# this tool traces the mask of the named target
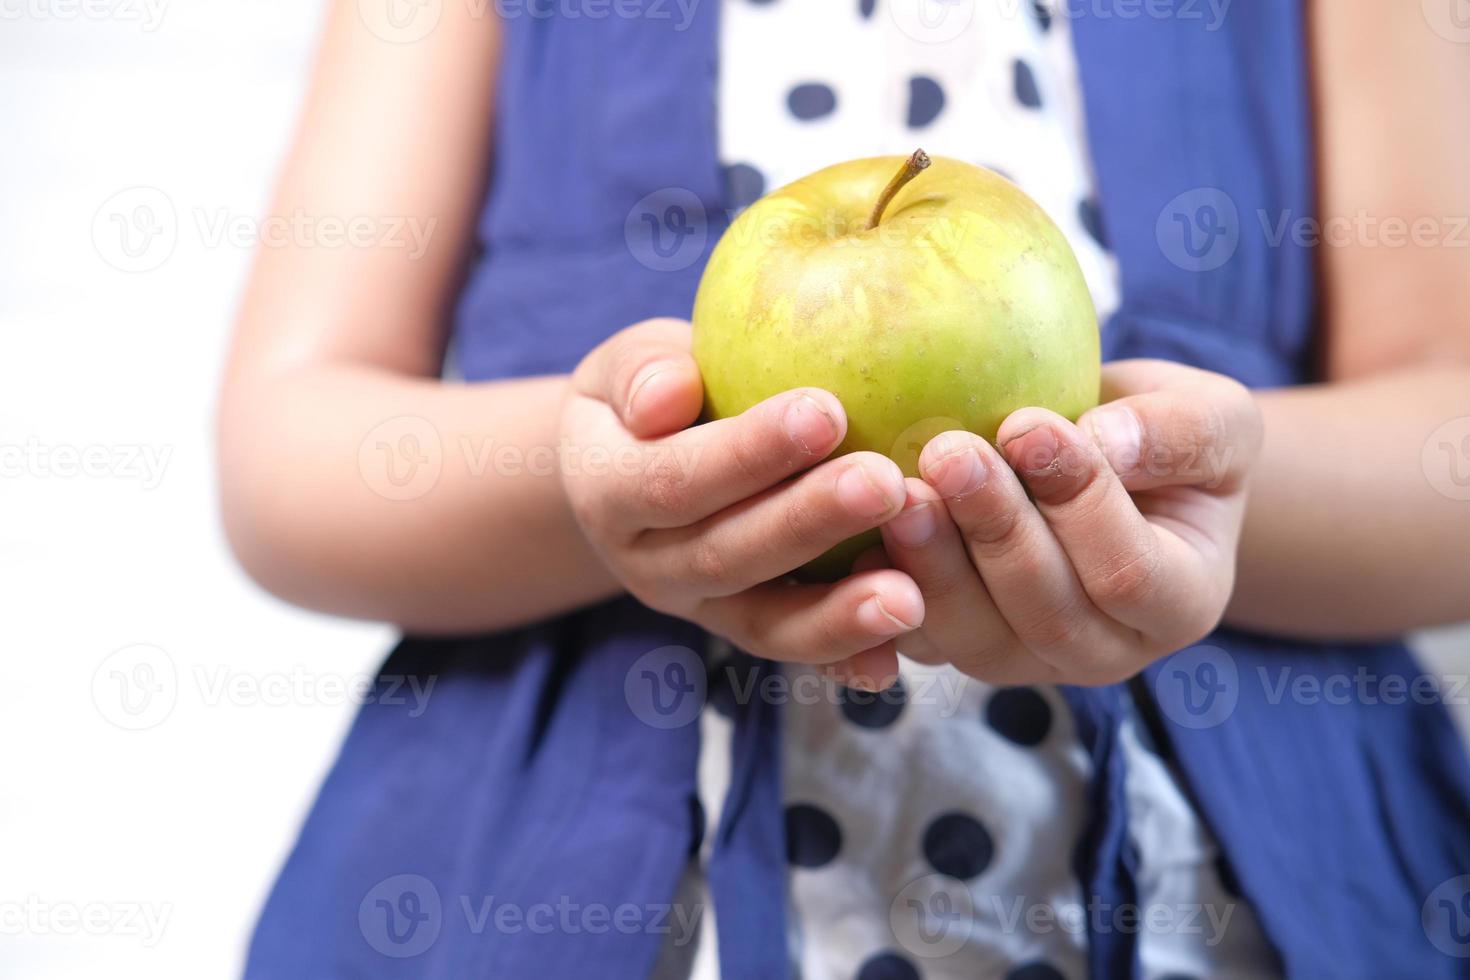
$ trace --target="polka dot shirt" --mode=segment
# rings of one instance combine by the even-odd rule
[[[902,658],[900,684],[878,696],[841,690],[807,667],[785,668],[782,759],[789,874],[789,947],[794,976],[809,980],[1072,980],[1086,976],[1086,900],[1073,868],[1092,771],[1063,698],[1052,688],[993,688],[947,667],[929,667]],[[718,135],[728,199],[738,209],[791,180],[845,159],[924,150],[989,166],[1018,184],[1048,212],[1071,241],[1103,319],[1117,306],[1117,274],[1089,172],[1081,103],[1067,20],[1041,0],[722,0]],[[1150,749],[1136,718],[1123,729],[1130,825],[1142,906],[1157,923],[1138,933],[1146,980],[1270,976],[1280,971],[1219,850],[1192,809],[1169,765]],[[711,650],[710,704],[701,718],[700,810],[713,825],[727,788],[731,730],[728,702],[740,685],[742,655],[716,641]],[[696,949],[661,959],[657,977],[718,978],[713,909],[707,909]],[[711,826],[684,888],[698,891],[714,834]]]

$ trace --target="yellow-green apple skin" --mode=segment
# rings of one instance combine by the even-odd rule
[[[850,161],[821,170],[767,195],[740,214],[719,241],[703,274],[693,310],[693,353],[704,378],[707,417],[729,418],[782,391],[811,385],[836,394],[847,413],[847,434],[834,455],[869,449],[890,456],[908,476],[917,476],[917,455],[933,435],[962,428],[993,441],[1002,419],[1020,407],[1043,406],[1073,420],[1099,401],[1100,339],[1095,309],[1078,263],[1064,235],[1037,204],[1008,180],[984,168],[941,156],[896,192],[876,228],[866,228],[875,203],[906,160],[895,156]],[[806,576],[830,580],[847,573],[858,552],[880,540],[873,531],[832,551],[803,569]]]

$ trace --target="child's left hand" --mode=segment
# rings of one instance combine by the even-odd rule
[[[900,643],[905,654],[928,663],[952,663],[967,674],[998,684],[1042,683],[1105,684],[1129,678],[1155,659],[1205,637],[1218,624],[1232,590],[1248,473],[1260,447],[1261,415],[1248,389],[1224,376],[1164,361],[1133,360],[1103,366],[1103,405],[1084,414],[1075,425],[1047,410],[1029,408],[1013,413],[998,429],[997,448],[966,432],[947,432],[930,442],[919,459],[923,480],[909,479],[906,509],[882,528],[888,563],[909,574],[922,589],[927,610],[923,626]],[[884,665],[857,657],[841,666],[847,677],[870,675]],[[876,550],[867,563],[883,563]]]

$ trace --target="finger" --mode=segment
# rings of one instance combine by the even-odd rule
[[[1129,361],[1104,366],[1104,394],[1115,393],[1116,398],[1084,414],[1077,423],[1104,455],[1129,491],[1138,492],[1165,486],[1189,485],[1228,493],[1239,486],[1258,451],[1262,435],[1261,415],[1250,391],[1230,378],[1178,365],[1159,366],[1161,362]],[[1173,379],[1169,387],[1141,390],[1163,379]]]
[[[910,632],[923,623],[923,598],[913,580],[896,570],[881,570],[854,575],[832,585],[772,583],[726,597],[708,600],[700,605],[699,620],[742,649],[768,659],[830,665]]]
[[[924,595],[926,611],[922,639],[970,674],[992,680],[1007,661],[1024,655],[1014,632],[996,607],[970,557],[959,530],[946,509],[943,498],[922,479],[906,480],[907,498],[902,513],[881,527],[886,550],[894,567],[910,574]]]
[[[876,647],[859,653],[830,665],[828,672],[829,676],[848,687],[867,692],[877,692],[890,688],[898,680],[899,668],[896,643],[890,640]]]
[[[1099,615],[1084,591],[1065,551],[1009,466],[985,440],[968,432],[941,433],[923,449],[919,466],[924,479],[941,495],[993,602],[1022,645],[1059,676],[1064,664],[1070,679],[1081,682],[1116,679],[1124,661],[1123,642],[1137,639],[1135,634]]]
[[[674,319],[654,319],[635,324],[616,333],[587,355],[572,376],[573,391],[611,406],[624,427],[636,437],[646,439],[668,434],[693,424],[701,412],[703,393],[701,375],[690,353],[690,324]]]
[[[600,467],[599,478],[610,481],[596,497],[608,524],[628,531],[687,527],[727,507],[766,490],[824,459],[840,442],[846,431],[846,418],[836,397],[819,389],[797,389],[770,398],[734,418],[712,421],[654,441],[632,442],[617,420],[607,411],[569,413],[584,445],[611,447],[607,455],[619,464]]]
[[[1144,518],[1105,458],[1079,428],[1057,414],[1031,407],[1011,414],[997,432],[1002,452],[1029,489],[1036,506],[1065,552],[1087,596],[1104,614],[1152,639],[1169,638],[1192,642],[1214,625],[1208,621],[1224,603],[1213,575],[1200,553],[1170,533],[1161,533]]]
[[[904,501],[904,477],[896,464],[877,453],[861,452],[830,461],[790,481],[740,501],[722,511],[690,526],[650,530],[638,537],[639,559],[655,563],[651,572],[703,596],[730,595],[787,574],[852,537],[876,527],[897,513]]]

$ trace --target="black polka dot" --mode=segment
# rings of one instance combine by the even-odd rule
[[[1052,710],[1046,699],[1031,687],[1014,687],[995,690],[985,707],[985,721],[998,733],[1012,742],[1024,746],[1034,746],[1040,744],[1046,737],[1052,725]]]
[[[791,864],[807,868],[821,867],[835,858],[841,847],[841,831],[834,818],[822,809],[808,804],[798,804],[787,807],[785,815],[788,860]]]
[[[1027,63],[1019,59],[1014,62],[1013,68],[1015,97],[1021,105],[1032,108],[1039,108],[1043,103],[1034,73]]]
[[[836,106],[836,94],[830,86],[820,83],[806,83],[795,86],[789,93],[787,99],[788,108],[795,117],[802,120],[813,120],[831,114]]]
[[[858,971],[857,980],[920,980],[920,975],[914,964],[898,953],[891,951],[884,951],[871,957],[864,962]]]
[[[726,167],[724,171],[726,194],[726,201],[729,207],[738,210],[748,207],[764,195],[766,186],[765,176],[753,166],[743,163],[736,163]]]
[[[1032,961],[1012,967],[1005,975],[1005,980],[1066,980],[1064,974],[1057,968],[1043,961]]]
[[[1239,898],[1243,896],[1240,884],[1234,868],[1223,854],[1216,857],[1214,864],[1217,875],[1225,891],[1232,897]]]
[[[945,96],[942,88],[936,80],[931,77],[923,75],[915,75],[909,79],[909,98],[907,124],[911,128],[918,128],[929,125],[939,114],[945,105]]]
[[[1078,202],[1078,216],[1082,225],[1089,235],[1104,249],[1108,248],[1108,243],[1097,201],[1091,197]]]
[[[865,19],[871,18],[874,12],[876,5],[876,0],[859,0],[859,13]]]
[[[922,844],[925,857],[937,872],[962,880],[968,880],[982,873],[993,859],[994,847],[991,835],[975,818],[963,813],[949,813],[936,818],[925,831]]]
[[[1046,4],[1045,0],[1031,0],[1031,9],[1040,28],[1043,32],[1049,31],[1052,23],[1052,14]]]
[[[839,695],[842,714],[850,722],[863,728],[874,729],[884,728],[896,721],[903,711],[907,698],[905,687],[901,678],[887,689],[876,693],[843,688]]]

